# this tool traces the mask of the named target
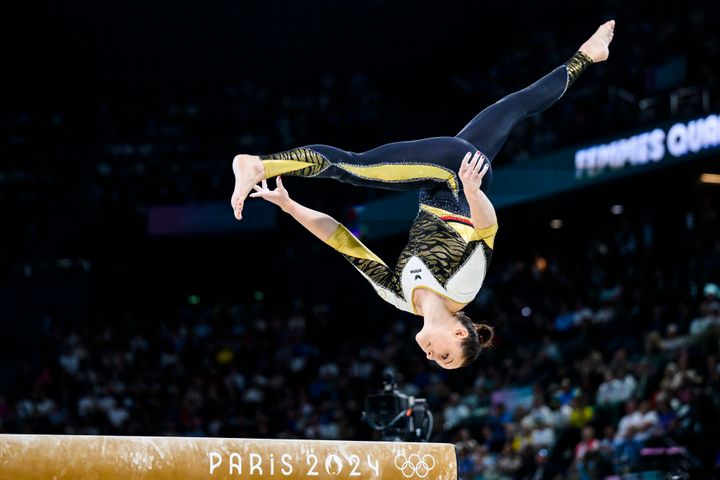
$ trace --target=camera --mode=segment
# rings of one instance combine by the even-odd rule
[[[383,389],[380,393],[366,397],[365,402],[365,410],[362,415],[363,420],[373,429],[381,432],[383,441],[416,441],[424,442],[428,441],[432,433],[433,423],[433,416],[429,409],[426,399],[406,395],[398,390],[395,374],[392,370],[386,370],[384,374]]]

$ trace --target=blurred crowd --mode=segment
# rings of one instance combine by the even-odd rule
[[[491,403],[488,412],[479,417],[479,434],[472,434],[468,427],[461,427],[453,437],[460,452],[462,478],[554,478],[560,474],[583,479],[600,478],[633,471],[652,470],[663,472],[697,468],[701,462],[697,454],[715,463],[715,475],[720,464],[720,449],[705,443],[717,437],[719,424],[715,417],[720,409],[720,368],[718,362],[720,346],[720,291],[716,284],[708,284],[689,332],[679,336],[677,324],[669,324],[664,335],[654,330],[646,334],[644,349],[635,351],[623,348],[607,352],[592,348],[584,355],[573,358],[569,375],[546,385],[533,385],[530,405],[518,405],[510,411],[503,403]],[[444,413],[446,422],[458,426],[482,406],[473,396],[457,397],[450,399]],[[561,353],[563,347],[550,341],[540,352],[550,356],[560,369],[561,362],[571,360]],[[580,322],[593,322],[588,315]],[[610,318],[611,325],[623,320]],[[476,382],[485,382],[481,376]]]

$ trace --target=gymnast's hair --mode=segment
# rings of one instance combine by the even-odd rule
[[[466,366],[476,360],[482,350],[491,346],[494,336],[494,329],[489,325],[480,323],[480,324],[474,322],[463,312],[461,311],[456,313],[456,317],[468,331],[468,336],[462,341],[461,346],[464,358],[464,362],[462,366]]]

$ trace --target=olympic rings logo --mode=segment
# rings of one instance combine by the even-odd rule
[[[435,460],[432,455],[428,454],[421,456],[417,454],[411,454],[408,458],[403,454],[398,454],[395,458],[395,465],[398,470],[400,470],[405,478],[410,478],[416,475],[420,478],[424,478],[428,476],[429,472],[435,467]]]

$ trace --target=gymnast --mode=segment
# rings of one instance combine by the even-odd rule
[[[399,309],[423,317],[423,326],[415,338],[427,358],[448,369],[465,366],[477,358],[481,350],[492,343],[493,327],[472,322],[462,309],[475,298],[482,285],[492,253],[498,225],[494,208],[486,195],[492,179],[491,162],[517,123],[548,108],[561,98],[567,89],[588,66],[608,59],[615,21],[611,20],[603,24],[567,61],[528,87],[507,96],[480,112],[454,137],[439,137],[387,144],[363,153],[348,152],[327,145],[310,145],[271,155],[236,155],[232,165],[236,183],[231,203],[236,219],[241,220],[244,201],[247,196],[262,198],[278,206],[321,240],[342,254],[370,283],[381,298]],[[395,269],[390,268],[347,229],[330,216],[303,206],[291,199],[282,182],[281,175],[330,178],[354,185],[399,190],[419,189],[419,211],[409,232],[409,241],[400,256]],[[276,189],[269,190],[266,179],[276,177]]]

